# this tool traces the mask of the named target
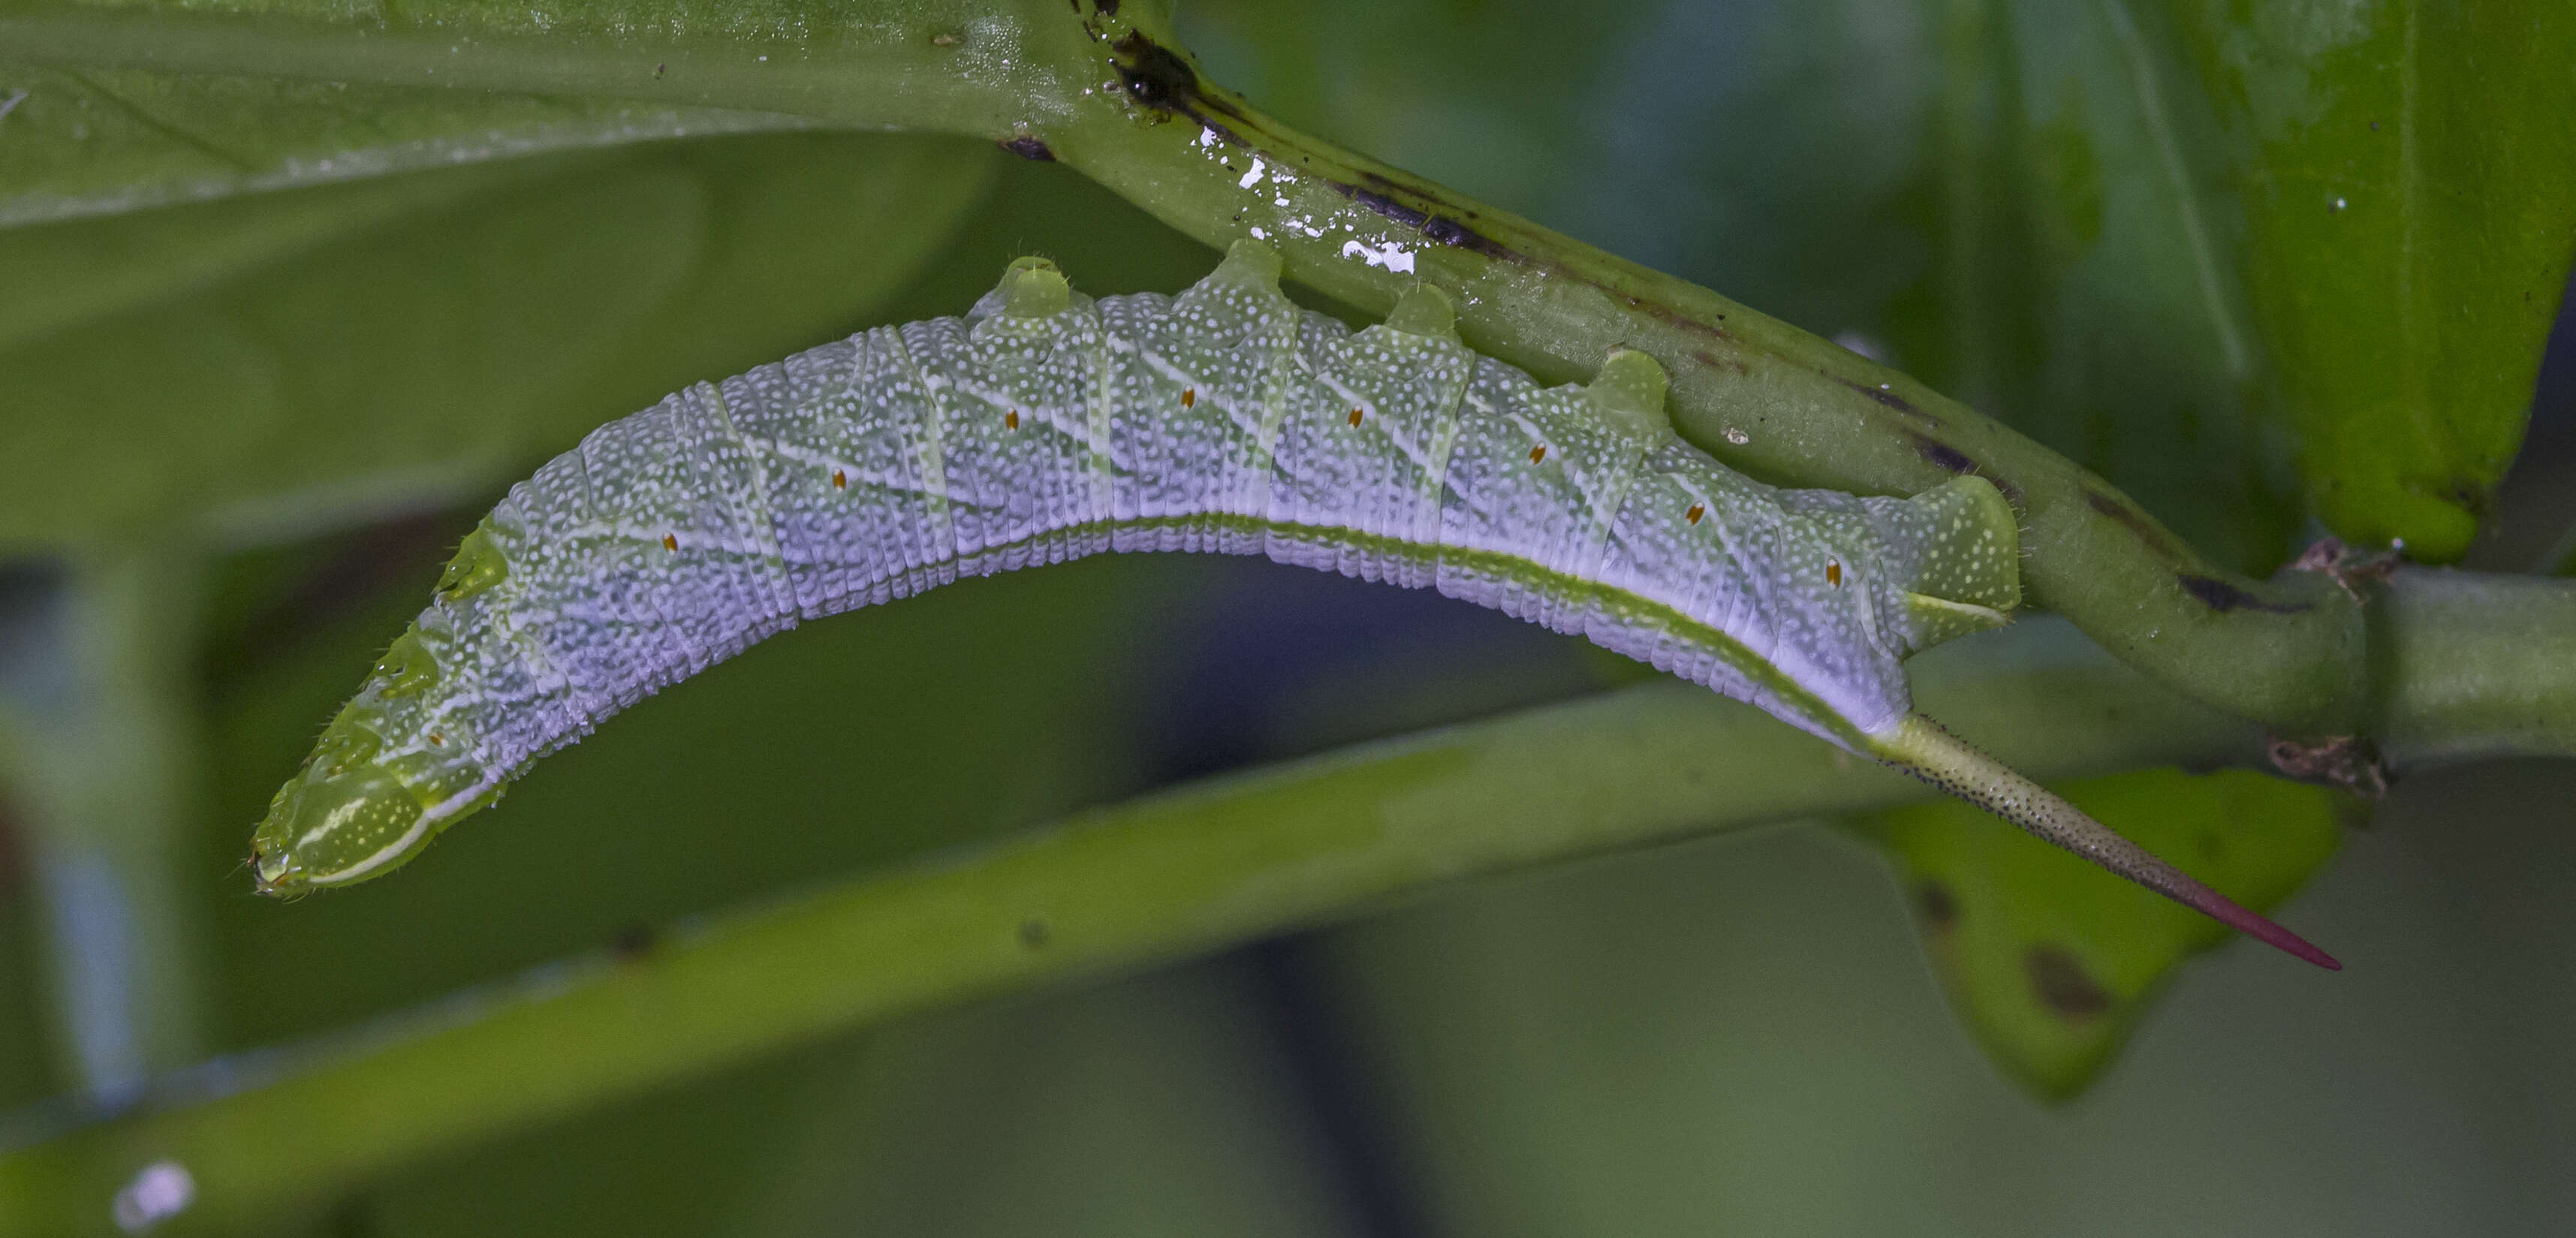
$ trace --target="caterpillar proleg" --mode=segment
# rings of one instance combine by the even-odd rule
[[[1284,298],[1275,252],[1243,241],[1209,277],[1177,296],[1081,297],[1047,261],[1020,259],[968,315],[876,329],[666,400],[602,428],[516,486],[465,540],[431,599],[276,797],[252,844],[260,890],[285,894],[388,872],[532,765],[631,703],[797,623],[904,597],[958,579],[1119,550],[1243,553],[1443,593],[1574,634],[1756,706],[1835,745],[1915,774],[2129,878],[2325,967],[2323,952],[2193,880],[1912,712],[1901,660],[1939,640],[2004,623],[2019,600],[2016,517],[1994,485],[1969,475],[1909,499],[1774,488],[1737,475],[1677,437],[1664,415],[1665,373],[1645,354],[1615,349],[1590,385],[1548,388],[1460,343],[1446,296],[1427,284],[1406,293],[1385,323],[1355,332]]]

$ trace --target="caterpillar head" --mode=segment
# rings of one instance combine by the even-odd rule
[[[391,870],[426,845],[438,828],[498,796],[497,780],[485,779],[471,756],[471,739],[419,706],[424,687],[437,682],[436,664],[419,645],[417,629],[395,643],[366,686],[329,724],[299,772],[278,791],[254,835],[250,864],[259,892],[278,897],[360,880]]]
[[[282,896],[351,879],[392,862],[427,838],[427,829],[417,829],[426,807],[390,770],[370,759],[343,765],[332,754],[357,742],[354,736],[328,734],[303,771],[280,789],[253,837],[251,865],[259,893]],[[395,854],[379,860],[389,849]]]

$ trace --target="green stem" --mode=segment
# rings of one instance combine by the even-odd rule
[[[1587,377],[1613,344],[1643,349],[1664,362],[1683,435],[1739,468],[1774,481],[1870,493],[1915,493],[1970,469],[2002,484],[2027,519],[2025,579],[2034,603],[2066,615],[2119,657],[2195,698],[2296,734],[2351,734],[2366,713],[2364,626],[2357,606],[2320,578],[2256,582],[2213,566],[2104,482],[2043,447],[1917,382],[1786,324],[1279,124],[1197,75],[1157,5],[1131,0],[1110,16],[1055,0],[1000,0],[972,8],[918,0],[883,5],[839,28],[730,30],[716,36],[562,27],[546,32],[376,21],[334,24],[45,5],[0,20],[0,60],[604,96],[788,114],[820,123],[967,133],[1066,161],[1186,233],[1219,246],[1257,230],[1281,250],[1295,278],[1358,307],[1382,311],[1415,279],[1430,279],[1456,294],[1464,336],[1478,348],[1550,380]]]
[[[147,1164],[177,1161],[197,1184],[196,1204],[159,1234],[254,1228],[282,1208],[323,1202],[392,1167],[745,1058],[937,1004],[1200,952],[1343,916],[1458,878],[1778,820],[1873,811],[1933,793],[1697,688],[1664,683],[1213,781],[689,930],[632,959],[599,959],[397,1019],[353,1040],[207,1068],[170,1091],[198,1093],[111,1121],[77,1127],[0,1160],[0,1236],[109,1233],[108,1200]],[[1961,642],[1920,660],[1925,704],[2017,765],[2054,778],[2173,763],[2204,766],[2256,759],[2261,743],[2253,728],[2182,700],[2103,655],[2061,624],[2041,622]]]
[[[2576,581],[2430,569],[2401,569],[2368,606],[2377,697],[2370,731],[2393,772],[2403,774],[2446,764],[2511,756],[2576,756],[2576,588]]]

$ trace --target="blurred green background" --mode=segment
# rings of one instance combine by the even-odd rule
[[[82,622],[52,544],[144,561],[169,673],[149,688],[174,723],[176,922],[203,998],[191,1054],[241,1052],[431,1000],[461,987],[1183,778],[1595,691],[1643,672],[1493,613],[1261,563],[1113,558],[982,581],[798,631],[635,708],[392,880],[288,905],[254,900],[237,868],[249,825],[478,514],[534,462],[669,388],[877,323],[961,311],[1013,255],[1050,254],[1088,291],[1177,290],[1216,257],[1066,169],[947,139],[766,132],[562,152],[139,210],[95,205],[1,232],[0,302],[0,523],[0,664],[21,701],[42,697],[46,636]],[[2569,765],[2533,762],[2460,769],[2400,785],[2295,906],[2296,923],[2349,965],[2328,976],[2232,944],[2165,984],[2117,1064],[2078,1100],[2050,1107],[1988,1062],[1928,967],[1905,890],[1859,834],[1817,824],[1460,884],[1373,918],[1159,970],[902,1020],[418,1165],[284,1226],[328,1235],[761,1235],[2386,1234],[2547,1232],[2576,1210],[2576,993]],[[2378,235],[2311,238],[2341,194],[2282,133],[2287,114],[2366,117],[2381,68],[2372,6],[2286,103],[2275,25],[2336,6],[2057,6],[1862,0],[1565,6],[1464,0],[1274,6],[1238,0],[1188,6],[1185,27],[1213,74],[1292,122],[1888,359],[2097,468],[2213,556],[2267,572],[2321,529],[2406,534],[2487,568],[2526,569],[2576,516],[2576,355],[2545,375],[2531,444],[2500,489],[2565,256],[2520,328],[2479,332],[2494,356],[2385,348],[2317,325],[2319,254],[2370,269]],[[99,1051],[68,1043],[25,823],[39,790],[0,794],[0,1108],[75,1089]],[[32,72],[0,81],[0,133],[135,130],[221,85]],[[2402,388],[2444,365],[2505,396],[2425,430],[2410,408],[2373,424],[2348,393]],[[78,164],[0,145],[19,202],[106,202]],[[563,101],[503,101],[475,124],[568,123]],[[266,155],[334,141],[253,116]],[[2509,80],[2456,108],[2518,123]]]

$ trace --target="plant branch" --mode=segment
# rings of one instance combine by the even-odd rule
[[[2370,729],[2392,771],[2401,775],[2434,766],[2510,756],[2576,756],[2576,581],[2434,569],[2400,569],[2367,607],[2372,626],[2374,717]]]
[[[0,60],[604,96],[795,115],[820,123],[970,134],[1073,165],[1186,233],[1217,245],[1252,234],[1280,247],[1294,277],[1357,306],[1383,311],[1417,278],[1452,290],[1470,343],[1550,381],[1587,377],[1614,343],[1644,349],[1667,366],[1677,423],[1686,437],[1737,467],[1769,480],[1867,493],[1915,493],[1966,470],[1993,477],[2026,515],[2026,581],[2034,603],[2066,615],[2119,657],[2201,701],[2297,734],[2352,734],[2367,713],[2365,627],[2357,606],[2328,582],[2305,574],[2261,583],[2216,568],[2104,482],[2036,443],[1908,378],[1789,325],[1279,124],[1199,75],[1155,4],[1132,0],[1109,15],[1048,0],[998,0],[982,5],[896,0],[838,25],[616,31],[564,14],[546,31],[461,12],[438,24],[172,15],[94,6],[34,5],[0,20]]]
[[[1458,878],[1781,820],[1872,811],[1934,793],[1699,689],[1667,682],[1212,781],[676,933],[637,956],[546,968],[515,984],[442,1003],[333,1043],[213,1062],[169,1083],[143,1111],[66,1130],[19,1130],[22,1141],[53,1136],[0,1159],[0,1236],[110,1233],[109,1198],[147,1165],[175,1160],[196,1182],[196,1203],[163,1234],[250,1228],[279,1209],[322,1202],[400,1164],[791,1045],[942,1003],[1192,954],[1357,913]],[[2143,766],[2227,764],[2259,759],[2256,729],[2185,701],[2109,658],[2062,624],[2044,621],[1961,642],[1918,660],[1925,701],[1960,731],[2043,776],[2074,777]]]

